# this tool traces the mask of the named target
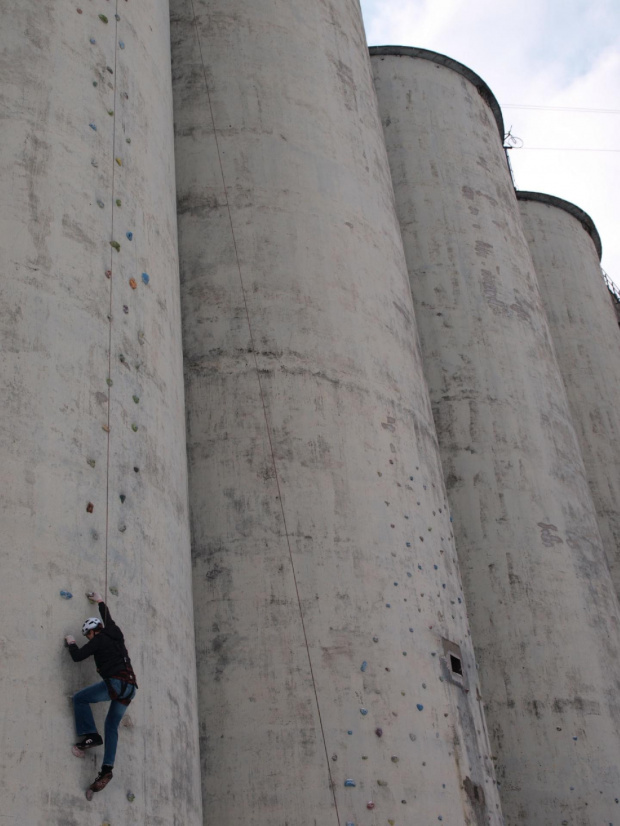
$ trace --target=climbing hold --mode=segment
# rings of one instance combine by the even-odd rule
[[[137,287],[137,283],[135,279],[134,278],[130,278],[129,280],[129,284],[131,288],[135,290]]]
[[[99,539],[99,535],[97,531],[93,529],[91,532],[91,535],[94,541],[96,541]]]
[[[126,359],[123,353],[120,353],[119,355],[119,359],[121,363],[125,364],[126,363]]]
[[[123,305],[123,311],[126,315],[127,314],[129,313],[129,309],[128,305]]]
[[[120,166],[122,166],[122,162],[121,158],[117,157],[115,159],[117,164]]]
[[[367,809],[371,810],[375,808],[375,804],[373,801],[369,801],[367,804]]]
[[[572,740],[573,739],[575,741],[579,740],[578,739],[578,737],[577,736],[573,736]]]
[[[116,199],[116,201],[115,202],[117,207],[121,207],[122,201],[121,203],[121,199]]]
[[[390,824],[390,826],[394,826],[395,822],[393,819],[388,819],[388,824]]]
[[[454,517],[450,516],[450,522],[453,522],[453,518]]]
[[[444,582],[442,585],[443,590],[444,589],[446,589],[446,585]]]
[[[120,525],[119,527],[119,531],[122,533],[124,533],[126,530],[126,526],[124,525]]]
[[[135,795],[132,791],[128,791],[127,794],[127,799],[129,802],[133,802],[135,799]]]
[[[134,423],[131,426],[132,431],[137,432],[138,429],[138,425]]]
[[[422,570],[422,568],[421,564],[418,564],[418,570]]]
[[[336,753],[333,753],[331,757],[332,761],[336,762],[338,758]]]
[[[95,45],[96,43],[96,39],[91,37],[89,41],[92,45]]]
[[[410,542],[406,542],[406,547],[411,547],[411,543]]]
[[[127,144],[131,144],[131,138],[126,138],[126,142]]]
[[[111,378],[107,378],[106,381],[107,385],[111,387],[113,384],[113,380]]]
[[[120,21],[120,15],[116,14],[115,15],[115,19],[118,21]]]
[[[126,495],[124,494],[120,494],[119,498],[120,498],[121,503],[124,503],[126,499]]]
[[[109,116],[113,116],[114,114],[114,110],[108,109],[107,112]]]
[[[435,563],[433,566],[435,570],[438,570],[438,567]]]
[[[90,467],[94,468],[96,463],[96,460],[92,459],[87,459],[87,463]]]
[[[409,630],[409,632],[413,633],[414,629],[410,627]]]
[[[348,730],[347,733],[348,735],[352,735],[353,733],[353,731],[352,730]]]
[[[62,589],[61,591],[60,589],[60,595],[63,599],[68,600],[72,598],[72,593],[66,590]]]
[[[129,241],[132,241],[133,239],[133,232],[129,231],[127,233],[126,231],[126,236]]]
[[[411,572],[407,572],[407,576],[410,578],[412,577],[412,573]]]
[[[86,507],[86,511],[89,513],[93,513],[94,509],[94,505],[92,502],[88,502],[87,506]]]
[[[398,586],[398,582],[394,582],[394,586]]]
[[[383,733],[383,732],[382,728],[376,728],[375,731],[376,736],[381,737],[382,737]]]
[[[111,432],[110,431],[110,427],[107,425],[102,425],[102,429],[107,433]]]
[[[116,596],[118,596],[118,588],[115,586],[111,586],[109,589],[110,593]]]
[[[110,241],[110,246],[114,248],[117,252],[120,252],[120,243],[116,241]]]
[[[112,275],[112,271],[111,270],[107,270],[106,269],[105,274],[108,279],[110,279]]]
[[[425,689],[426,689],[427,685],[426,687],[426,683],[422,683],[422,688]]]
[[[362,716],[366,716],[368,714],[368,710],[364,708],[360,708],[360,712]]]
[[[348,822],[347,821],[346,826],[354,826],[356,825],[352,822]]]
[[[127,92],[126,91],[122,93],[122,97],[126,100],[130,99],[129,98],[129,96]]]
[[[98,163],[96,159],[92,159],[91,161],[91,165],[96,168],[98,168]]]
[[[78,14],[82,14],[83,13],[81,8],[77,8],[76,10]]]
[[[141,277],[144,284],[147,285],[149,282],[150,278],[148,274],[144,272],[143,272]]]
[[[344,786],[347,787],[354,787],[356,786],[356,782],[354,780],[350,779],[346,779],[344,782]]]
[[[399,758],[396,756],[392,756],[391,758],[391,762],[396,763],[398,763],[399,762]]]
[[[367,668],[367,663],[368,662],[364,661],[363,662],[361,665],[360,670],[363,672],[365,672]]]
[[[119,45],[120,49],[124,49],[125,47],[125,45],[123,41],[119,41]]]
[[[113,69],[109,66],[106,66],[106,70],[111,74],[115,73],[114,72]]]
[[[373,637],[373,642],[377,643],[379,640],[379,638],[377,637]]]
[[[387,603],[389,604],[386,604],[386,607],[389,608],[391,607],[391,604]]]
[[[401,652],[403,653],[403,656],[407,656],[407,652],[405,651]]]
[[[443,821],[443,817],[442,816],[438,816],[438,820],[441,821]]]
[[[386,787],[388,786],[388,782],[384,780],[377,780],[377,784],[382,787]]]
[[[90,128],[94,131],[97,131],[97,127],[95,123],[89,123]]]
[[[415,734],[411,733],[410,732],[409,737],[412,742],[415,742],[417,738]]]
[[[139,471],[139,467],[135,466],[134,467],[133,469],[135,473],[138,473]]]
[[[419,711],[423,710],[423,705],[421,704],[417,704],[416,706]]]
[[[103,14],[99,14],[98,16],[101,21],[106,24],[108,23],[108,18]]]

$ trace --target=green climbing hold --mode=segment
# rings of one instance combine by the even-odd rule
[[[107,112],[109,116],[113,116],[114,114],[114,110],[107,110]]]
[[[112,246],[118,253],[120,250],[120,243],[116,241],[110,241],[110,246]]]
[[[121,203],[121,199],[116,199],[116,201],[115,202],[117,207],[121,207],[122,201]]]
[[[92,459],[87,459],[87,464],[92,468],[94,468],[96,464],[96,460]]]
[[[135,432],[139,431],[138,430],[138,425],[134,423],[131,425],[131,429]]]
[[[131,144],[131,138],[126,138],[126,142],[127,144]]]
[[[97,87],[98,86],[98,82],[97,81],[93,81],[93,87]]]
[[[113,380],[111,378],[107,378],[106,381],[107,385],[111,387],[113,384]]]
[[[103,14],[99,14],[98,16],[101,21],[106,24],[108,23],[108,20],[107,16]]]
[[[377,784],[380,786],[385,787],[389,786],[388,785],[387,781],[383,780],[377,780]]]
[[[138,404],[140,400],[138,396],[136,395],[134,395],[132,396],[134,403]]]
[[[111,586],[109,589],[110,593],[116,596],[118,596],[118,588],[114,586]]]
[[[129,802],[133,802],[135,799],[135,795],[133,792],[129,791],[127,794],[127,799]]]

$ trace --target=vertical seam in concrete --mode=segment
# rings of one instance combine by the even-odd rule
[[[234,227],[217,133],[210,93],[203,56],[199,30],[194,4],[194,0],[190,0],[194,25],[200,57],[216,149],[226,204],[235,255],[236,266],[238,271],[253,356],[266,429],[284,528],[285,535],[297,599],[300,618],[314,694],[325,754],[326,762],[330,785],[333,797],[338,826],[341,824],[334,782],[332,776],[316,683],[310,652],[290,540],[285,514],[275,456],[260,375],[249,311],[243,279]]]
[[[115,7],[114,54],[114,78],[112,156],[111,217],[111,241],[114,241],[115,170],[116,114],[118,85],[117,68],[118,1],[116,0]],[[108,562],[109,528],[110,473],[111,429],[111,387],[108,382],[107,452],[106,463],[106,508],[105,531],[105,572],[104,601],[107,605],[108,593]],[[112,379],[112,335],[113,313],[113,283],[115,275],[113,264],[114,249],[110,246],[110,262],[109,317],[108,326],[109,330],[108,343],[108,380]]]

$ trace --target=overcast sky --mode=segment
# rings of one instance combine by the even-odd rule
[[[369,45],[401,45],[421,47],[440,52],[465,64],[485,80],[501,105],[506,128],[524,141],[524,148],[510,151],[517,188],[549,193],[575,203],[590,215],[600,233],[603,247],[602,265],[616,284],[620,285],[620,14],[620,0],[455,0],[361,0]],[[617,110],[615,114],[574,111],[570,108]],[[571,148],[616,151],[565,151]],[[514,108],[514,104],[549,109]]]

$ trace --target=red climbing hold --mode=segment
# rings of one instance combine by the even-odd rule
[[[94,509],[94,504],[91,502],[89,502],[86,507],[86,511],[89,513],[93,513]]]

